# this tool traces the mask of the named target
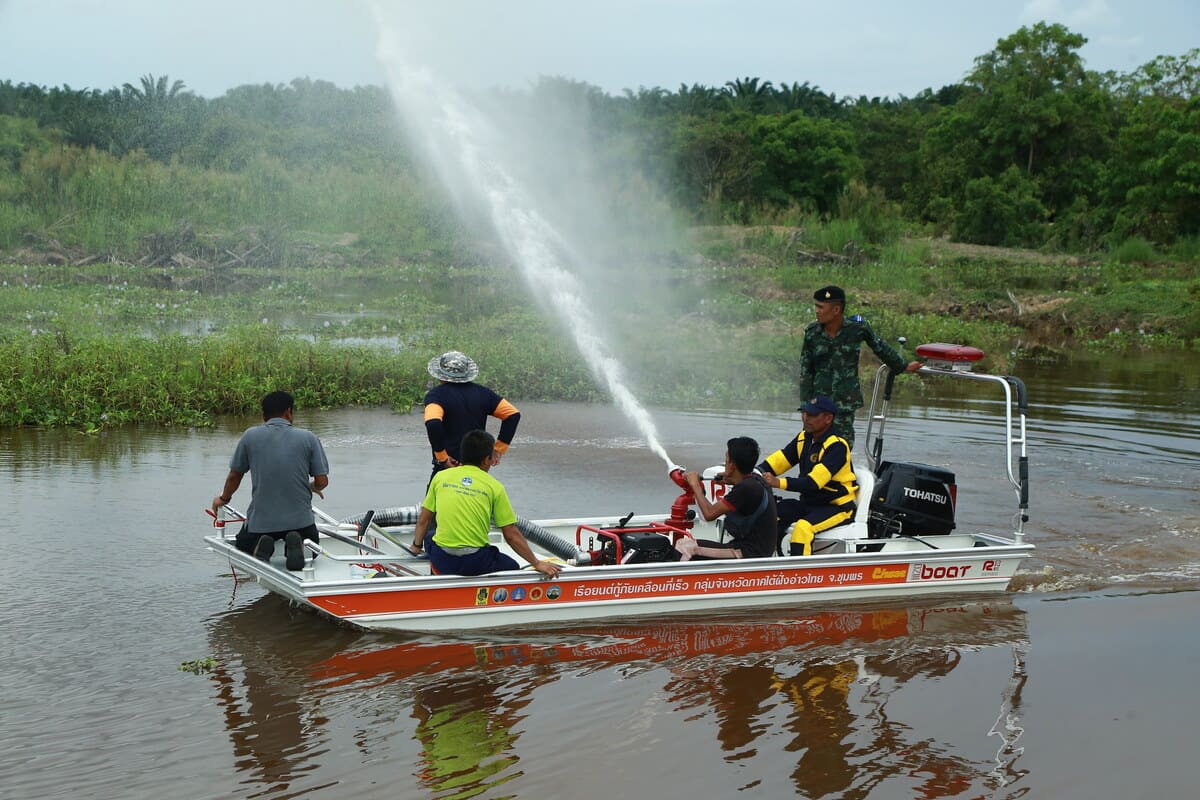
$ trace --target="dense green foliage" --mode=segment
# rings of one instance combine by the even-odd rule
[[[70,425],[87,431],[124,423],[206,424],[216,414],[251,414],[260,395],[280,387],[293,392],[304,408],[378,404],[404,410],[420,400],[429,380],[424,368],[429,356],[453,347],[470,352],[483,365],[485,381],[517,402],[535,400],[600,400],[604,396],[559,323],[532,304],[509,268],[459,266],[455,269],[414,264],[385,267],[174,267],[159,269],[117,264],[45,267],[0,264],[0,425]],[[793,237],[782,229],[714,228],[694,231],[694,257],[686,262],[640,262],[609,276],[614,283],[648,287],[604,315],[608,339],[637,395],[650,403],[681,407],[795,407],[797,349],[812,315],[811,289],[834,278],[852,288],[850,311],[863,313],[889,340],[904,334],[911,342],[950,341],[979,346],[988,353],[984,369],[1008,370],[1019,357],[1049,355],[1032,341],[1041,323],[1059,332],[1068,318],[1084,339],[1109,348],[1200,345],[1200,282],[1189,269],[1171,264],[995,263],[937,251],[933,242],[896,242],[874,260],[851,265],[795,264]],[[867,356],[864,372],[877,363]]]
[[[583,144],[596,155],[613,192],[667,199],[685,219],[704,224],[794,222],[803,214],[846,217],[842,196],[856,184],[890,202],[888,214],[966,242],[1043,247],[1060,251],[1102,251],[1137,236],[1162,249],[1200,234],[1200,49],[1181,56],[1163,56],[1126,75],[1087,71],[1078,52],[1087,39],[1057,24],[1023,27],[977,59],[962,83],[907,98],[838,98],[809,85],[741,78],[719,87],[644,88],[615,97],[585,83],[545,78],[526,92],[483,92],[475,100],[520,116],[529,108],[569,108],[569,119],[586,119]],[[0,81],[0,249],[12,251],[34,238],[130,259],[144,236],[190,225],[198,230],[246,226],[358,235],[376,252],[449,253],[456,247],[455,222],[398,130],[387,92],[378,86],[342,90],[320,80],[238,87],[211,101],[192,95],[181,82],[149,76],[107,91],[41,87]]]

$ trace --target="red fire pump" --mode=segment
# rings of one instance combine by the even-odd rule
[[[673,547],[680,538],[691,536],[690,529],[694,526],[695,511],[690,508],[696,500],[685,479],[685,469],[676,466],[668,472],[670,479],[684,490],[672,504],[670,516],[664,521],[629,527],[625,525],[632,516],[626,517],[617,527],[604,528],[588,525],[577,526],[575,543],[582,548],[584,531],[594,536],[589,542],[599,541],[600,549],[588,550],[594,565],[677,561],[680,555]]]

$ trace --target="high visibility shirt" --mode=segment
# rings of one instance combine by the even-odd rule
[[[851,463],[849,446],[845,440],[831,432],[818,439],[812,439],[802,430],[791,442],[765,459],[758,468],[779,476],[781,489],[798,493],[807,500],[837,506],[854,502],[858,490],[857,481]],[[782,476],[796,465],[800,470],[799,477],[787,478]]]
[[[483,547],[489,544],[488,535],[493,523],[498,527],[514,524],[518,521],[503,485],[486,471],[474,465],[465,465],[437,472],[431,481],[422,506],[437,515],[437,526],[433,541],[443,548]]]

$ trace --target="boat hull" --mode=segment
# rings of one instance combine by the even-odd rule
[[[964,536],[953,537],[953,541],[972,542],[970,546],[817,556],[565,568],[558,580],[543,580],[529,569],[474,577],[426,575],[357,578],[336,564],[324,571],[291,572],[236,550],[227,538],[212,536],[207,539],[211,548],[226,556],[234,570],[254,575],[267,589],[339,620],[365,628],[421,632],[589,623],[595,620],[654,618],[662,615],[887,598],[1003,592],[1032,546]]]

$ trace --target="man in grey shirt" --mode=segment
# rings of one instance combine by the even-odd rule
[[[277,391],[267,394],[262,401],[263,424],[247,429],[239,441],[230,463],[230,469],[221,494],[214,498],[212,505],[213,512],[230,502],[247,472],[252,472],[252,493],[245,523],[234,541],[237,548],[269,561],[277,539],[285,540],[286,567],[290,570],[300,570],[304,565],[303,537],[316,542],[318,537],[311,501],[313,492],[323,498],[322,492],[328,484],[328,462],[319,438],[308,430],[293,426],[294,398],[286,392]]]

